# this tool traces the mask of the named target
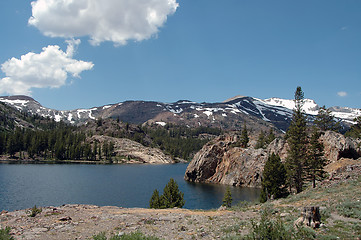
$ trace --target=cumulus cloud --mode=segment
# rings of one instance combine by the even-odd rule
[[[149,38],[157,34],[159,28],[163,26],[167,19],[167,17],[175,12],[179,4],[174,0],[77,0],[36,0],[31,3],[32,7],[32,16],[28,21],[29,24],[38,28],[44,35],[52,37],[58,37],[71,38],[85,36],[89,36],[92,44],[97,45],[104,41],[109,41],[113,42],[117,45],[124,45],[130,40],[141,41]]]
[[[346,97],[348,95],[347,92],[343,91],[341,91],[336,94],[341,97]]]
[[[1,65],[1,70],[5,73],[5,77],[0,80],[0,93],[14,94],[17,95],[22,94],[27,95],[31,95],[31,88],[58,88],[66,84],[69,75],[76,77],[83,71],[92,69],[94,65],[92,62],[88,62],[72,59],[76,48],[80,43],[80,39],[76,40],[70,40],[66,41],[68,45],[66,52],[62,51],[58,45],[50,45],[43,48],[41,53],[38,54],[31,52],[24,55],[19,59],[15,58],[10,59]]]

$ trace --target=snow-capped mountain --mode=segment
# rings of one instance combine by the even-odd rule
[[[289,125],[295,105],[293,100],[288,100],[276,98],[265,99],[265,100],[249,97],[238,96],[221,103],[199,103],[183,100],[173,103],[165,103],[149,101],[129,101],[113,104],[106,105],[89,109],[78,109],[66,111],[62,111],[46,108],[32,98],[24,96],[12,96],[8,97],[0,97],[0,101],[16,108],[21,111],[25,111],[45,117],[49,117],[58,121],[62,120],[74,124],[82,124],[90,120],[101,118],[116,118],[124,122],[140,124],[144,123],[164,125],[168,123],[182,124],[194,127],[200,126],[219,127],[226,129],[240,129],[245,121],[249,126],[256,128],[267,128],[273,126],[282,131],[286,131]],[[355,117],[361,116],[361,111],[358,109],[333,107],[329,109],[335,117],[339,118],[348,123],[352,122]],[[303,108],[306,113],[312,116],[318,113],[319,106],[312,99],[305,99]]]

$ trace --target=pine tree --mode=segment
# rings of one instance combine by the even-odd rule
[[[264,148],[266,143],[265,135],[263,131],[261,130],[260,134],[259,134],[255,148],[257,149],[262,148]]]
[[[233,201],[231,191],[229,186],[227,186],[226,191],[223,198],[222,202],[223,202],[222,206],[226,206],[224,207],[230,208],[232,203],[232,199]]]
[[[317,177],[321,178],[325,176],[324,175],[325,171],[323,169],[325,165],[325,160],[323,157],[323,151],[324,147],[322,143],[319,142],[319,138],[321,134],[317,129],[318,128],[314,128],[312,134],[310,141],[310,145],[308,155],[306,167],[307,169],[307,174],[310,179],[311,179],[313,188],[315,188],[316,184],[316,179]]]
[[[272,195],[274,199],[282,197],[286,195],[286,191],[285,187],[287,175],[286,170],[278,154],[272,153],[268,158],[268,160],[266,161],[262,175],[262,179],[261,183],[262,187],[261,194],[261,202],[266,202]]]
[[[302,109],[304,100],[304,94],[301,87],[297,87],[295,94],[295,108],[293,111],[293,115],[291,123],[289,127],[286,135],[288,144],[289,144],[288,156],[286,160],[286,166],[288,183],[290,188],[294,187],[297,193],[301,192],[303,187],[304,179],[304,165],[306,160],[307,154],[307,142],[308,144],[307,134],[306,117]]]
[[[185,203],[184,198],[184,194],[180,191],[179,190],[178,185],[175,180],[172,177],[165,187],[161,196],[159,196],[159,194],[158,189],[154,190],[153,194],[150,200],[150,208],[172,208],[176,207],[181,208],[183,207]]]
[[[157,209],[161,208],[162,204],[161,199],[159,195],[159,193],[157,189],[155,189],[149,203],[150,203],[150,206],[148,207],[152,208]]]
[[[350,130],[345,133],[345,136],[355,138],[361,138],[361,118],[360,116],[356,118],[355,117],[354,122],[357,124],[354,124],[351,128]]]
[[[329,131],[327,130],[334,131],[339,131],[341,127],[340,128],[340,123],[336,121],[334,117],[332,116],[331,111],[324,106],[322,106],[319,110],[317,115],[315,118],[314,123],[319,127],[321,131]]]
[[[246,128],[246,124],[245,123],[241,132],[240,142],[240,146],[243,148],[246,148],[248,145],[249,140],[247,126]]]
[[[163,193],[161,197],[163,205],[162,207],[167,208],[172,208],[176,207],[181,208],[183,207],[185,203],[184,199],[184,195],[183,193],[179,191],[178,185],[174,179],[172,177],[165,187],[163,191]]]

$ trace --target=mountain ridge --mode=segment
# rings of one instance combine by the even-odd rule
[[[277,98],[262,99],[244,96],[238,96],[228,99],[223,102],[209,103],[199,103],[187,100],[182,100],[172,103],[167,103],[152,101],[139,101],[132,100],[90,108],[82,108],[71,110],[57,110],[44,107],[34,99],[27,96],[20,95],[18,96],[6,96],[0,97],[0,101],[15,108],[20,111],[24,111],[53,119],[56,121],[63,121],[79,125],[84,124],[90,120],[95,120],[101,118],[116,118],[124,122],[139,124],[153,124],[164,125],[167,123],[182,124],[192,127],[200,126],[217,127],[224,129],[239,129],[244,122],[259,127],[263,125],[267,128],[274,126],[277,129],[283,132],[287,130],[290,121],[292,117],[292,110],[294,106],[294,101],[285,99]],[[329,109],[334,116],[346,124],[351,124],[355,117],[361,116],[361,110],[345,107],[330,107]],[[304,99],[304,111],[311,117],[317,115],[319,107],[315,101],[311,99]]]

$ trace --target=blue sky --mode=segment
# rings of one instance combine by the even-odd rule
[[[0,41],[0,95],[28,94],[45,106],[61,110],[92,107],[129,100],[148,100],[170,102],[185,99],[200,102],[220,102],[236,95],[250,96],[264,99],[272,97],[291,99],[297,86],[301,86],[307,98],[314,99],[319,105],[361,108],[361,0],[338,1],[328,0],[283,1],[279,0],[229,0],[225,1],[217,0],[62,0],[40,0],[34,1],[14,0],[1,0],[0,5],[1,36]]]

